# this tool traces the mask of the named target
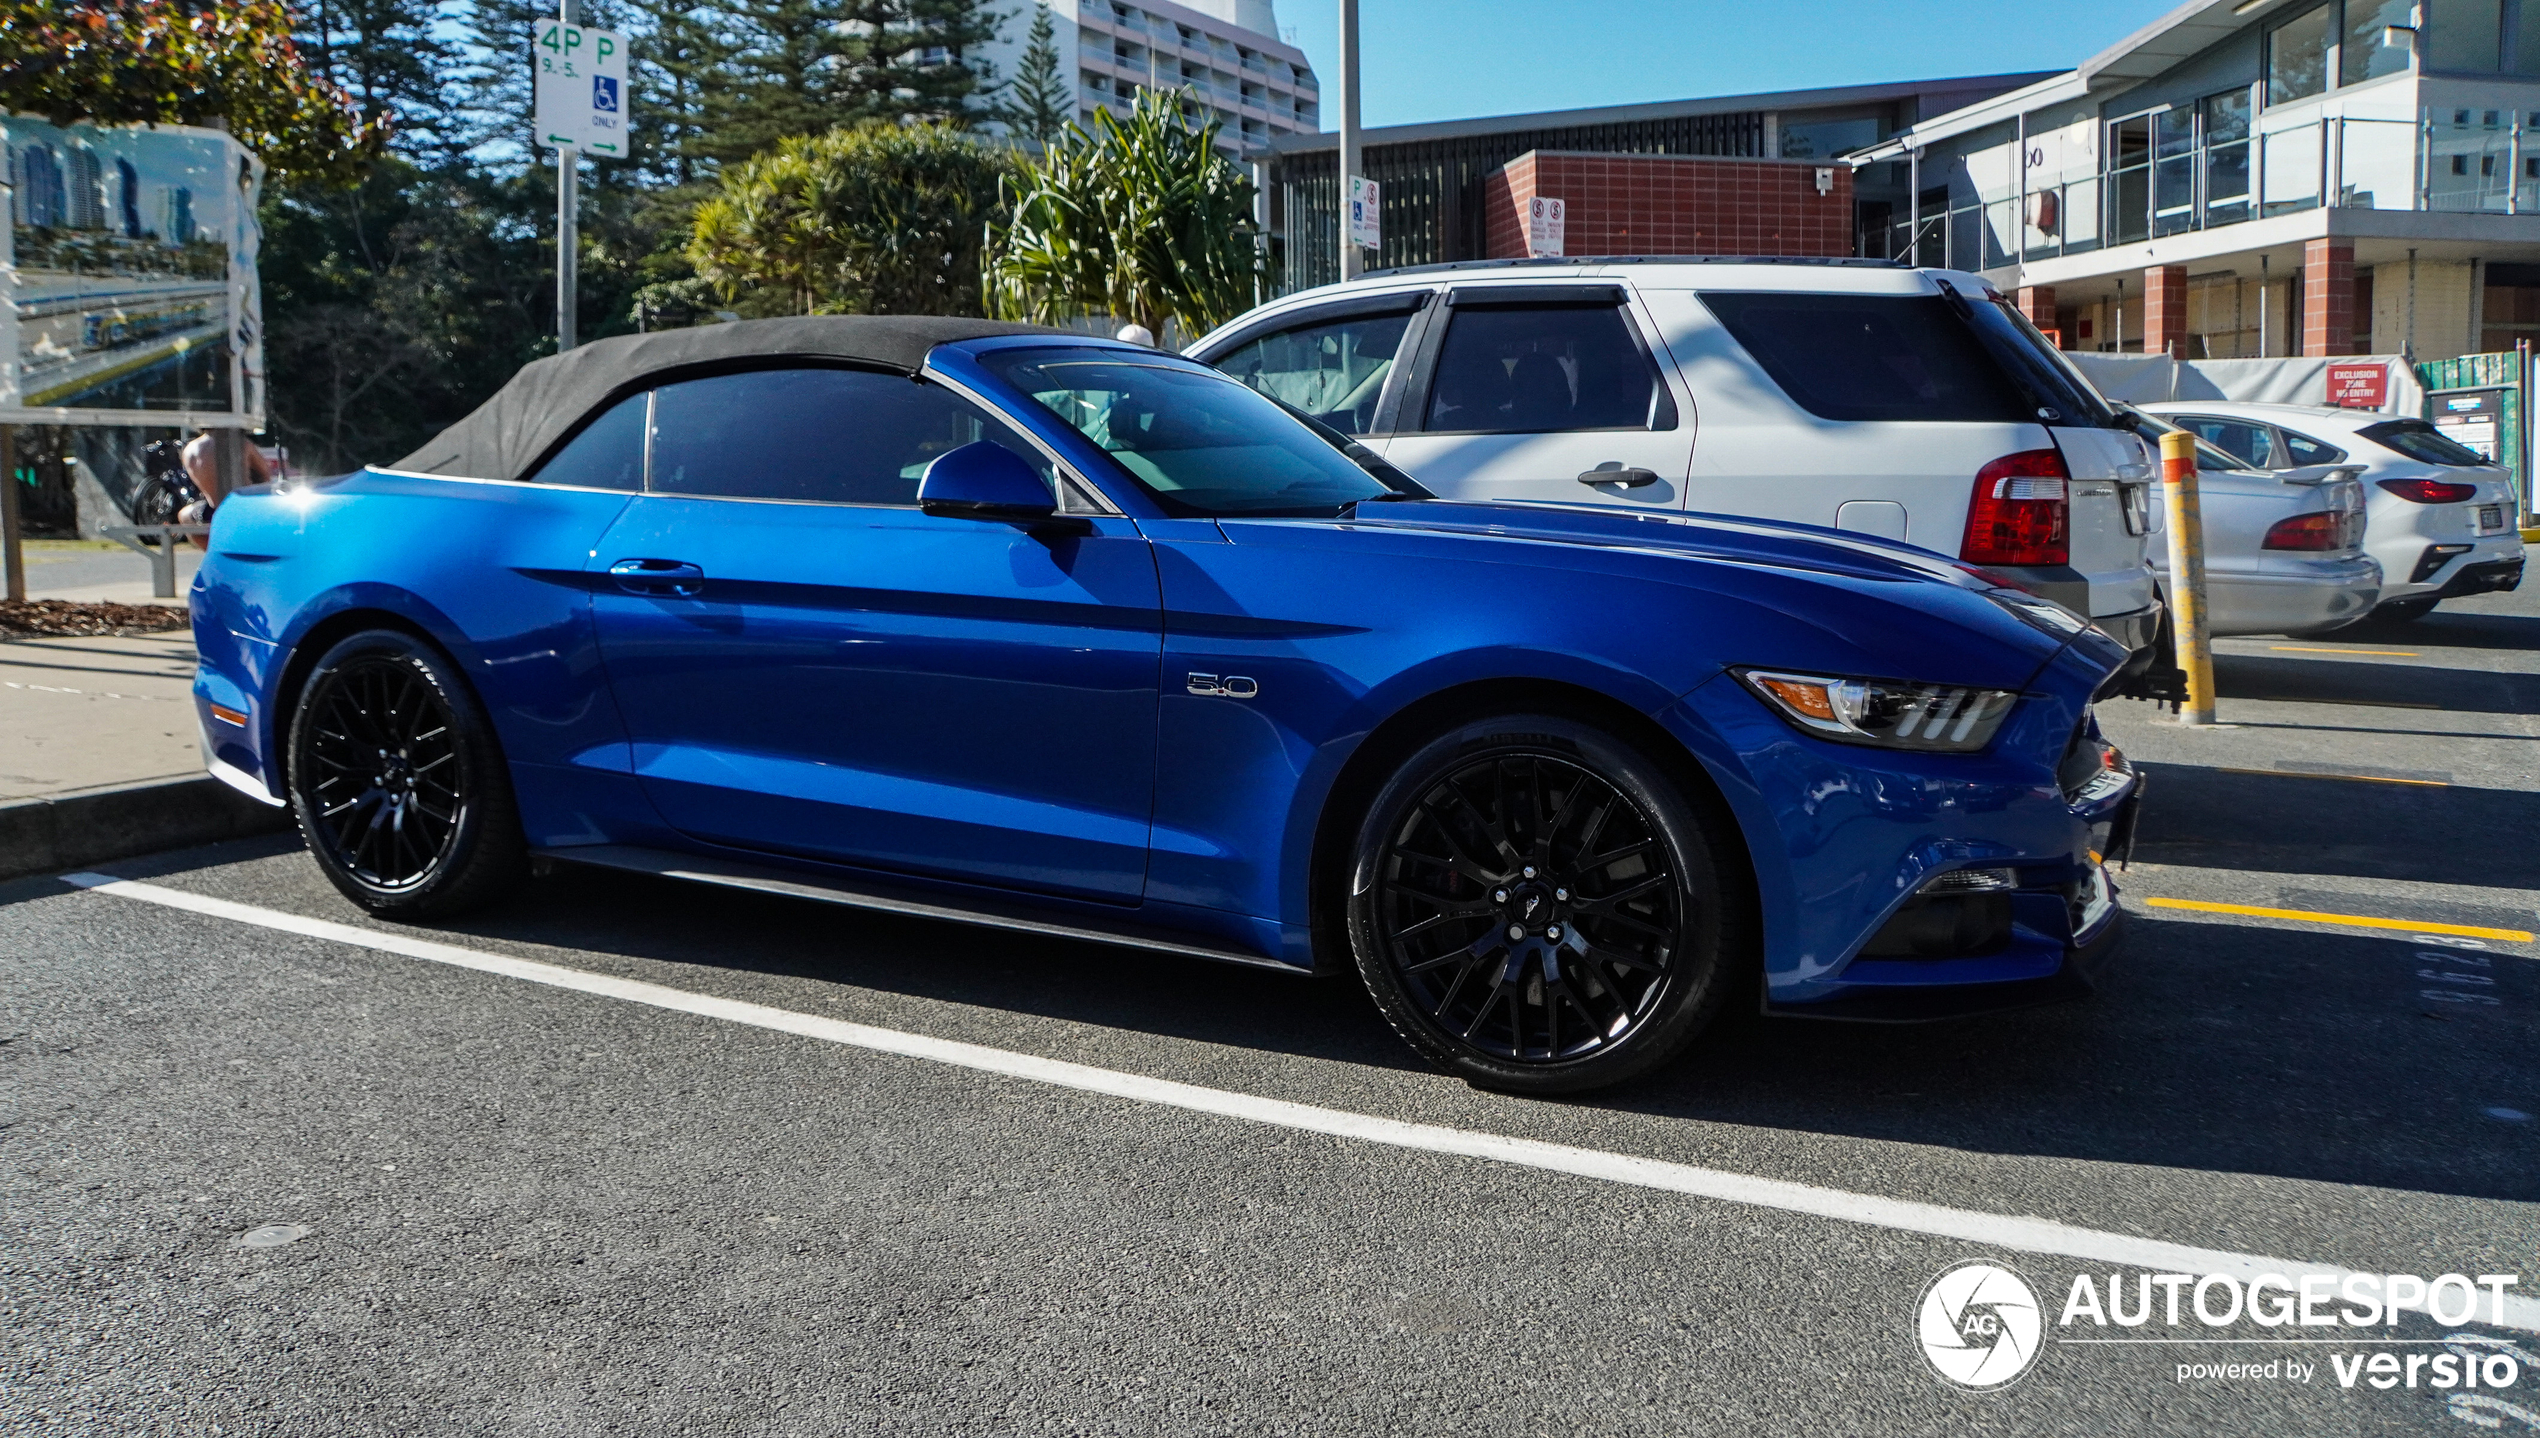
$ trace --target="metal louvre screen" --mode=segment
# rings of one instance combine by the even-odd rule
[[[1762,112],[1736,113],[1533,130],[1365,147],[1366,174],[1382,186],[1382,243],[1373,267],[1385,268],[1482,257],[1485,244],[1479,196],[1482,178],[1531,150],[1754,158],[1764,153],[1765,125]],[[1270,179],[1282,212],[1275,229],[1281,244],[1277,289],[1282,294],[1337,281],[1339,204],[1336,151],[1273,156]]]

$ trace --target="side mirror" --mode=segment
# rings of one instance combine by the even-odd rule
[[[1049,488],[1029,463],[1002,445],[983,440],[951,450],[929,463],[920,480],[918,495],[919,507],[925,514],[1031,523],[1050,519],[1057,511]]]

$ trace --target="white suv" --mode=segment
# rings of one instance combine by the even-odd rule
[[[1203,337],[1189,353],[1355,437],[1441,495],[1682,509],[1795,521],[1907,541],[1987,569],[2090,618],[2149,662],[2161,607],[2145,560],[2156,458],[2080,374],[1979,276],[1872,261],[1671,258],[1468,262],[1389,271],[1279,299]]]

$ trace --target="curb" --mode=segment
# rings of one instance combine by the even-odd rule
[[[285,830],[293,826],[290,810],[258,804],[208,776],[0,802],[0,881],[168,850]]]

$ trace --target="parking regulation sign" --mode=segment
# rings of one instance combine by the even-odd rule
[[[1376,248],[1381,246],[1381,195],[1379,182],[1362,177],[1351,177],[1348,186],[1346,223],[1350,240],[1363,248]]]
[[[540,20],[533,29],[534,125],[539,143],[617,158],[627,154],[629,100],[626,39],[621,32],[576,26],[552,18]]]

